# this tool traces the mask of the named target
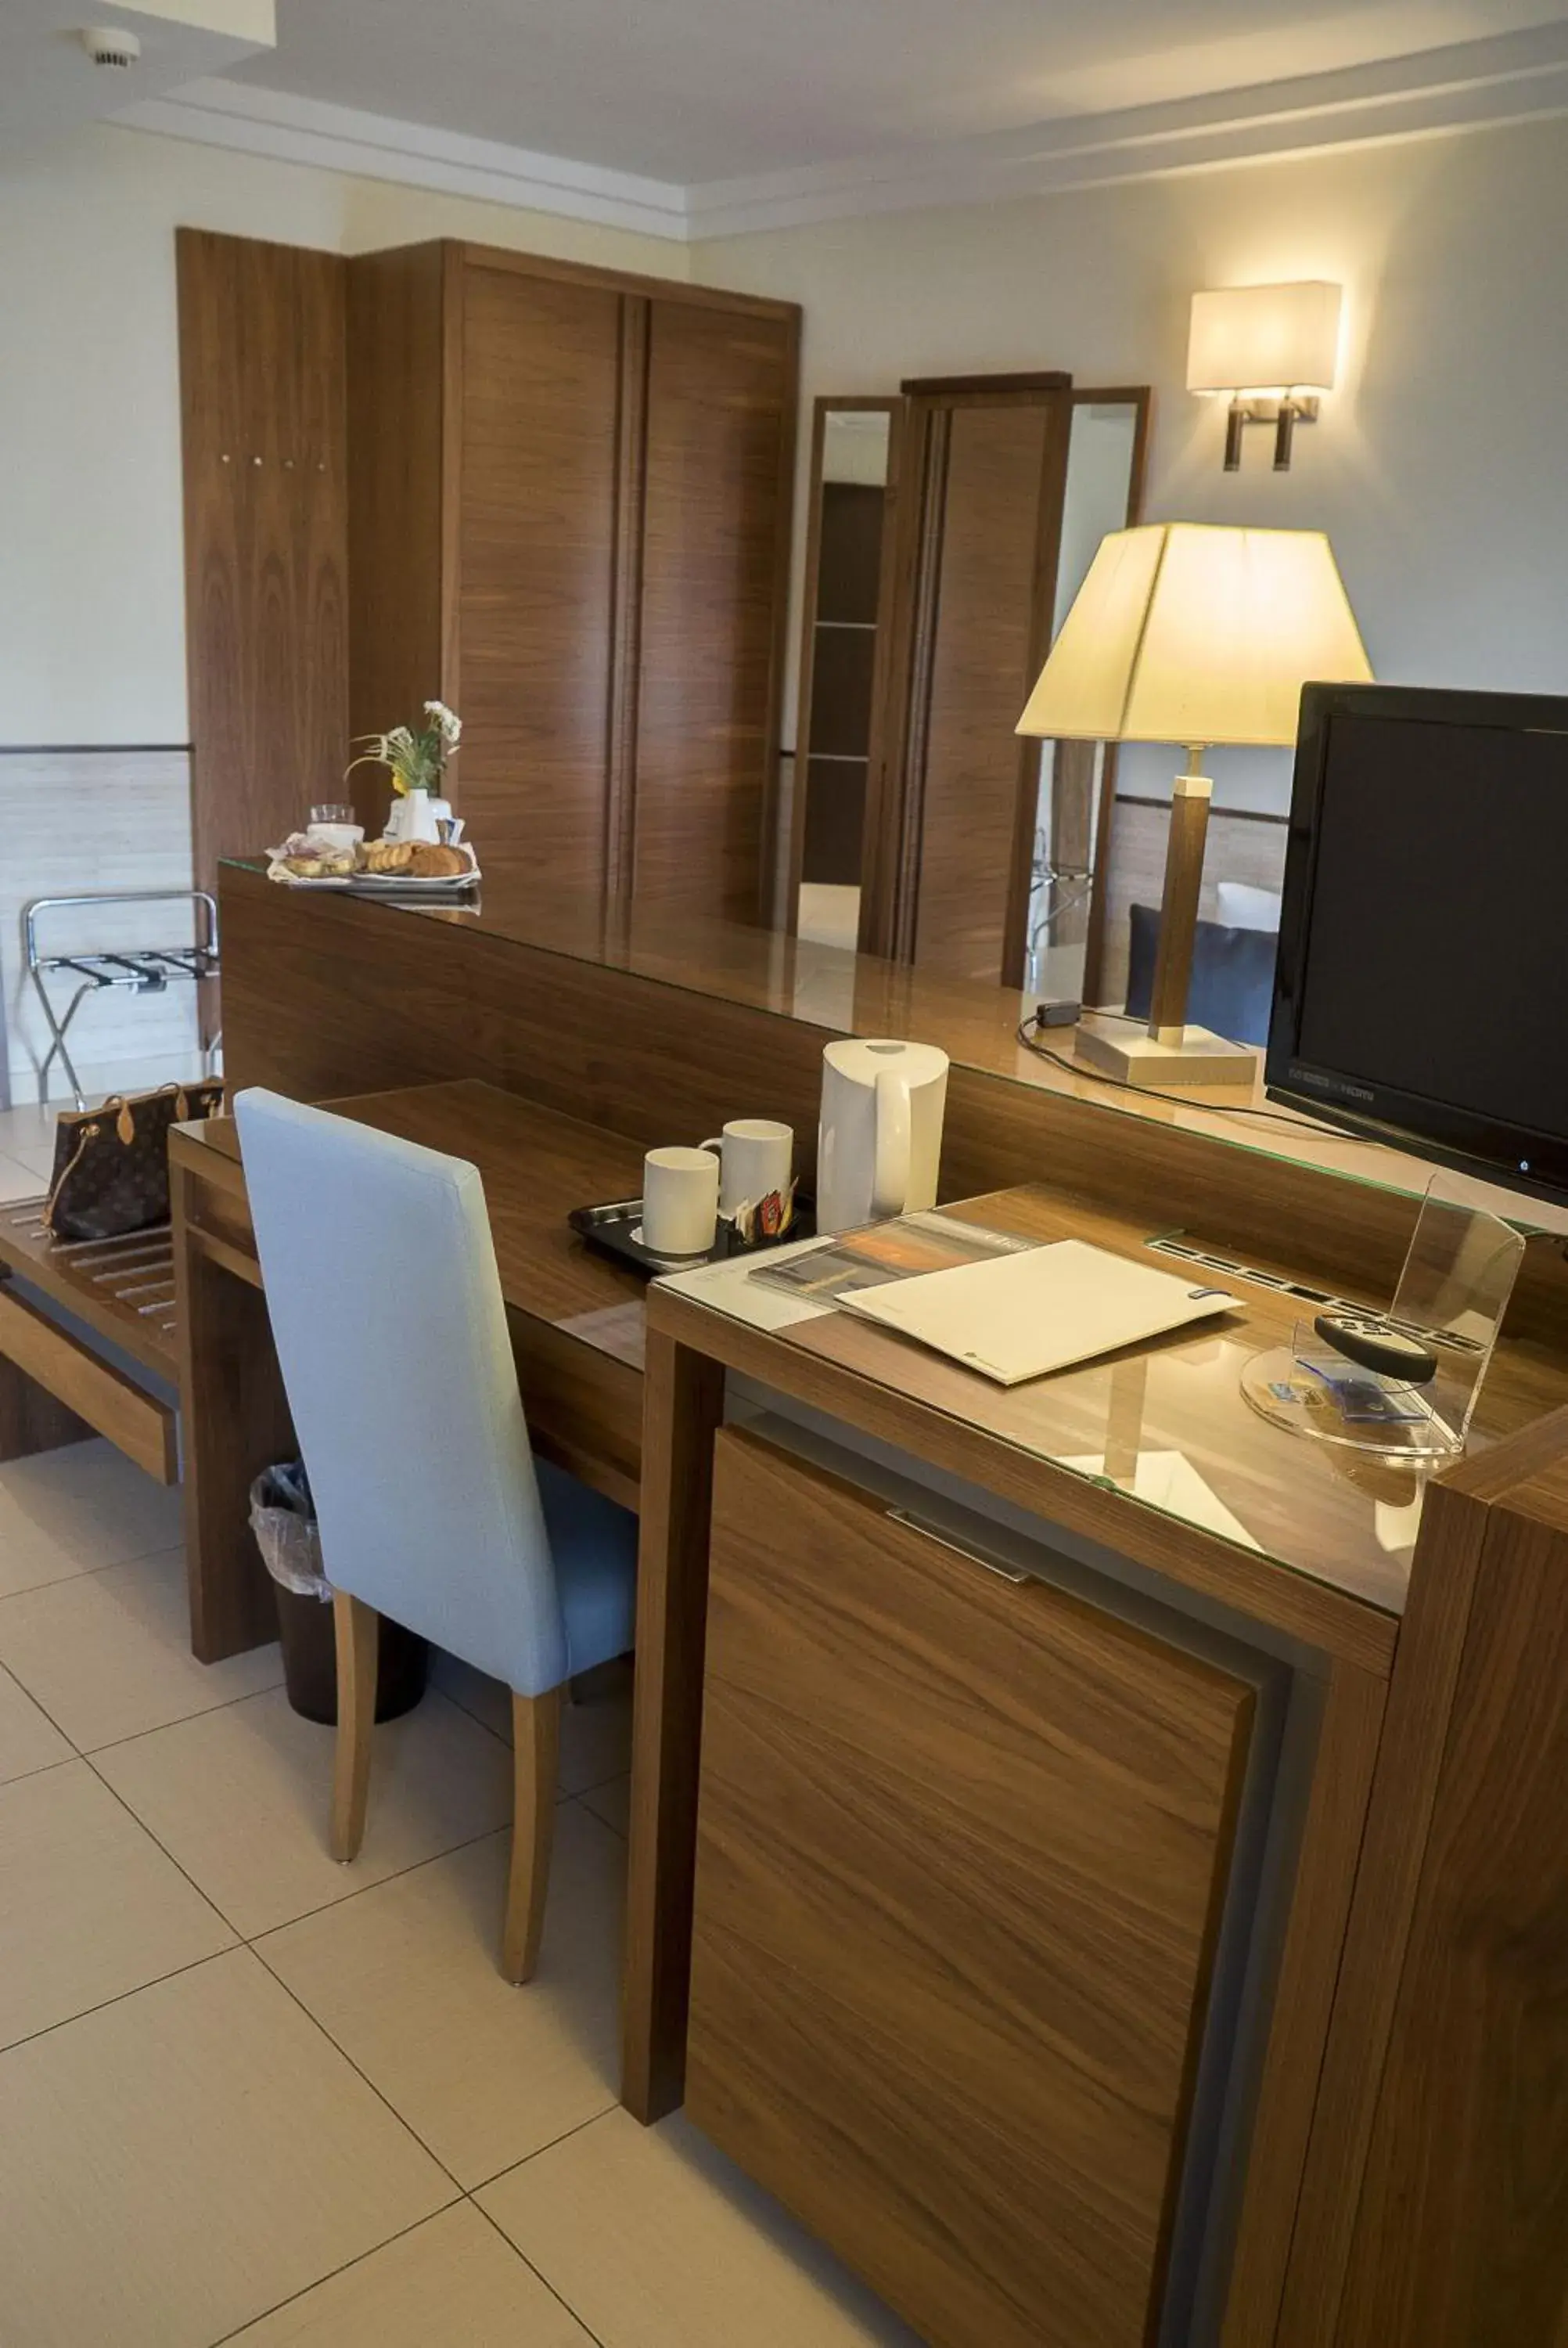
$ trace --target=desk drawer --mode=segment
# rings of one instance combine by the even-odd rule
[[[841,2253],[938,2348],[1143,2348],[1160,2303],[1193,2077],[1255,1703],[1251,1684],[1040,1580],[1013,1581],[890,1516],[882,1502],[733,1429],[718,1438],[686,2099],[696,2122]]]

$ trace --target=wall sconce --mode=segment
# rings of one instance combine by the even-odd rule
[[[1342,290],[1337,283],[1312,282],[1203,291],[1193,295],[1186,387],[1194,393],[1231,393],[1224,464],[1227,472],[1239,469],[1243,433],[1247,424],[1264,422],[1276,426],[1274,469],[1289,470],[1295,426],[1317,420],[1319,394],[1334,386],[1337,361]]]

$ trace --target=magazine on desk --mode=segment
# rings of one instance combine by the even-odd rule
[[[783,1261],[753,1266],[749,1279],[777,1288],[800,1300],[832,1303],[850,1293],[1000,1256],[1029,1252],[1039,1247],[1039,1241],[948,1217],[934,1210],[847,1231],[816,1247],[799,1250]]]

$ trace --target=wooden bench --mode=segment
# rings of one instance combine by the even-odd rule
[[[179,1476],[177,1408],[119,1363],[131,1363],[172,1397],[179,1385],[172,1251],[168,1223],[117,1239],[56,1242],[45,1230],[43,1196],[0,1205],[0,1459],[10,1459],[100,1434],[156,1479],[172,1485]]]

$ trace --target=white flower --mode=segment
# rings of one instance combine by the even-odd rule
[[[451,709],[438,700],[427,700],[424,705],[426,716],[434,717],[445,742],[451,746],[456,746],[461,736],[462,722]]]

